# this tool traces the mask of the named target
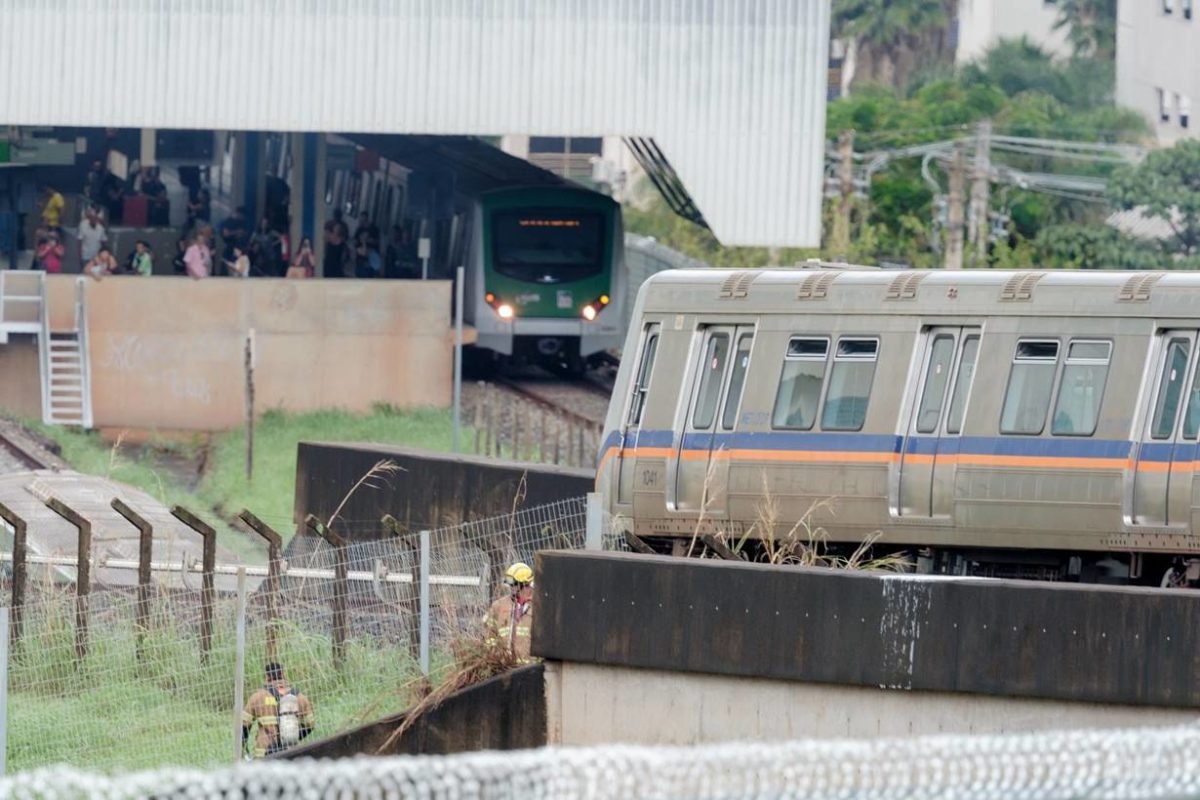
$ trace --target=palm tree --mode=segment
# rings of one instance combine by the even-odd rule
[[[896,85],[897,56],[900,52],[913,50],[930,32],[940,30],[946,26],[951,15],[949,5],[954,0],[834,0],[832,22],[834,35],[847,43],[842,76],[842,94],[848,96],[850,85],[856,76],[860,51],[868,53],[872,56],[873,78],[889,85]]]
[[[1066,29],[1068,40],[1076,57],[1093,57],[1112,61],[1115,57],[1117,0],[1058,0],[1059,11],[1054,30]]]

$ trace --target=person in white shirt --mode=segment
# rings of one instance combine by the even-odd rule
[[[107,231],[95,208],[91,207],[87,211],[84,220],[80,223],[77,234],[80,245],[80,256],[81,264],[87,265],[100,251],[101,247],[107,243]]]

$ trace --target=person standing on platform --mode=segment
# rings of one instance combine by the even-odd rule
[[[212,253],[208,241],[211,231],[210,227],[204,226],[194,237],[184,256],[185,269],[189,276],[197,280],[209,277],[211,270]]]
[[[48,230],[60,228],[62,214],[65,207],[65,200],[62,194],[49,185],[45,185],[42,190],[43,198],[43,206],[41,212],[42,226]]]
[[[107,245],[108,237],[107,230],[101,219],[99,209],[94,206],[87,208],[85,216],[79,227],[77,235],[80,248],[80,263],[85,266],[98,254],[102,246]]]

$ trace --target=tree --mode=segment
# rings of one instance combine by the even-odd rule
[[[1092,58],[1108,62],[1115,61],[1117,0],[1058,0],[1059,11],[1054,30],[1066,29],[1068,40],[1077,58]]]
[[[1036,237],[1035,246],[1039,264],[1070,268],[1099,269],[1159,269],[1168,266],[1168,262],[1154,245],[1126,236],[1106,225],[1051,225],[1041,229]]]
[[[833,25],[834,35],[845,40],[847,49],[842,74],[842,95],[847,96],[857,73],[860,55],[869,54],[874,68],[872,78],[890,86],[897,86],[897,60],[901,51],[910,52],[917,50],[929,33],[945,28],[949,19],[947,0],[833,0]]]
[[[1117,207],[1125,209],[1140,208],[1144,215],[1162,220],[1172,232],[1171,239],[1163,244],[1171,254],[1184,257],[1198,254],[1200,246],[1200,140],[1187,139],[1181,141],[1172,147],[1151,152],[1139,165],[1118,170],[1109,181],[1108,191],[1111,202]]]

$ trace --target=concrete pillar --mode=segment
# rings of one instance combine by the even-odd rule
[[[235,145],[232,184],[232,198],[235,206],[244,206],[251,229],[256,226],[263,213],[265,196],[265,138],[262,133],[254,131],[240,131],[235,134]]]
[[[156,166],[156,139],[157,129],[145,128],[141,130],[139,159],[142,166],[147,167]]]
[[[305,235],[311,235],[311,229],[304,226],[305,215],[311,205],[311,198],[304,190],[305,182],[311,170],[307,160],[307,135],[300,133],[289,133],[289,147],[291,154],[291,173],[288,178],[290,190],[290,203],[289,212],[290,220],[288,233],[293,254],[298,252],[301,240]]]
[[[320,277],[324,277],[324,226],[326,221],[327,207],[325,202],[326,184],[326,175],[327,135],[323,133],[308,133],[306,145],[306,153],[312,168],[307,170],[304,191],[307,197],[311,198],[311,232],[314,250],[317,257],[318,266],[316,274]]]

